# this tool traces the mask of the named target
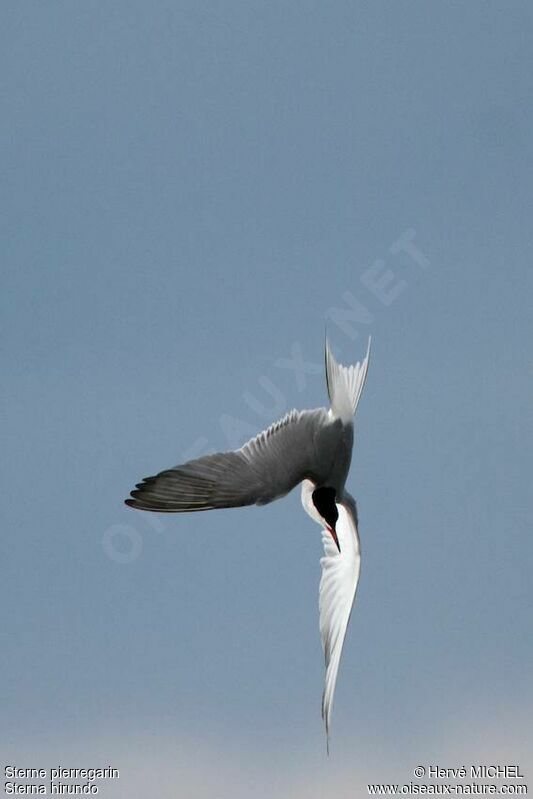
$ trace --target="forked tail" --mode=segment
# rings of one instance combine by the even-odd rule
[[[326,376],[327,387],[332,410],[334,415],[346,422],[350,422],[355,413],[365,383],[369,361],[371,338],[369,337],[366,355],[363,361],[349,366],[344,366],[336,361],[326,337],[325,354]]]

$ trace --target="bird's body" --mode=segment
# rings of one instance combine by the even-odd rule
[[[348,368],[337,363],[326,342],[326,377],[331,407],[291,412],[237,450],[208,455],[164,471],[139,483],[125,504],[140,510],[175,513],[252,505],[263,505],[284,496],[298,484],[302,483],[302,504],[307,513],[322,527],[325,556],[321,559],[322,571],[319,601],[320,627],[326,662],[326,675],[322,711],[328,732],[332,702],[341,653],[359,576],[360,552],[355,499],[344,489],[351,462],[354,437],[354,416],[366,377],[369,359],[369,350],[362,362]]]

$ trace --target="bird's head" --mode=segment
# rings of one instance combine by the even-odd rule
[[[314,506],[324,521],[327,528],[332,536],[337,548],[340,553],[340,547],[336,531],[336,525],[339,515],[335,500],[336,498],[336,492],[334,488],[328,487],[319,487],[313,491],[312,498]]]

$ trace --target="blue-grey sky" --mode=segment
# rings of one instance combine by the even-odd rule
[[[121,788],[101,788],[104,796],[183,796],[247,796],[276,779],[276,796],[320,796],[334,773],[339,796],[347,796],[395,762],[394,780],[409,781],[414,764],[449,754],[451,741],[464,740],[454,757],[498,755],[509,731],[524,748],[523,722],[532,709],[531,367],[532,243],[532,12],[530,3],[347,2],[88,2],[19,2],[4,9],[0,38],[3,122],[0,137],[2,169],[2,591],[1,736],[18,765],[98,765],[95,760],[124,769]],[[348,486],[358,499],[363,553],[362,576],[341,667],[333,720],[332,757],[327,763],[319,710],[324,668],[316,619],[321,532],[301,511],[299,491],[268,507],[186,516],[140,515],[121,504],[135,482],[190,455],[240,443],[289,408],[324,404],[323,343],[326,317],[334,349],[347,362],[360,359],[371,333],[374,356],[357,418],[356,448]],[[300,372],[289,366],[300,353],[306,365]],[[224,763],[222,790],[212,772]]]

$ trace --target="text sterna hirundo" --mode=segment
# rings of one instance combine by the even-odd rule
[[[298,484],[302,484],[302,503],[305,510],[322,528],[322,538],[325,554],[321,559],[322,573],[319,590],[319,623],[325,658],[325,684],[322,702],[322,713],[328,739],[332,705],[342,649],[354,599],[360,571],[360,549],[356,503],[345,487],[351,460],[354,437],[354,417],[367,375],[371,339],[363,362],[346,367],[336,361],[326,339],[325,358],[326,380],[331,407],[290,412],[237,450],[208,455],[168,469],[139,483],[125,502],[135,509],[157,512],[187,512],[252,505],[263,505],[284,496]]]

